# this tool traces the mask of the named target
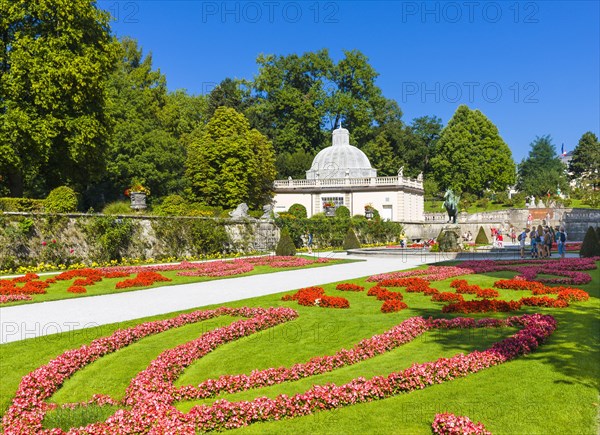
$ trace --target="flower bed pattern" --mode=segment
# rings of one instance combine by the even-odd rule
[[[238,309],[222,308],[218,310],[201,311],[162,321],[145,323],[129,329],[116,331],[112,336],[94,340],[90,345],[66,352],[23,378],[12,404],[2,420],[6,434],[27,434],[32,433],[65,434],[61,429],[42,430],[41,423],[45,414],[53,406],[44,402],[75,372],[95,360],[144,337],[175,327],[224,314],[252,317],[209,332],[197,339],[164,352],[133,379],[128,388],[124,402],[131,409],[121,409],[105,421],[69,430],[70,434],[144,433],[150,430],[154,433],[173,433],[192,434],[196,431],[220,430],[244,426],[255,422],[290,418],[359,403],[381,399],[468,375],[528,353],[536,349],[557,327],[554,317],[535,314],[501,319],[484,319],[478,320],[465,318],[426,320],[418,317],[407,320],[393,329],[393,333],[364,340],[355,347],[355,353],[382,352],[385,348],[382,336],[389,339],[388,346],[397,346],[394,333],[409,341],[423,331],[432,328],[459,328],[519,326],[524,328],[484,351],[474,351],[467,355],[459,354],[451,358],[441,358],[436,361],[414,365],[407,369],[385,376],[376,376],[369,380],[359,377],[344,385],[327,384],[314,386],[306,392],[292,396],[280,395],[273,399],[260,397],[251,401],[233,402],[219,400],[211,405],[194,406],[187,415],[179,411],[172,405],[178,396],[173,382],[187,366],[221,344],[295,318],[297,314],[292,310],[284,308],[259,309],[242,308]],[[342,350],[337,354],[343,361],[353,352]],[[225,380],[220,389],[228,392],[229,382]],[[98,397],[98,401],[109,404],[111,399]]]
[[[252,271],[256,265],[278,268],[303,267],[312,264],[329,263],[330,259],[322,258],[315,260],[292,256],[266,256],[223,261],[203,262],[199,263],[183,262],[176,264],[153,266],[114,266],[93,269],[89,268],[77,269],[66,271],[40,282],[40,277],[32,272],[18,278],[0,280],[0,296],[42,294],[46,293],[46,289],[49,285],[59,281],[75,280],[67,290],[71,293],[86,293],[78,287],[86,287],[100,281],[104,278],[126,278],[133,274],[137,274],[136,278],[125,280],[116,284],[116,289],[121,289],[152,285],[157,282],[170,280],[159,274],[159,272],[172,271],[179,271],[178,276],[192,276],[221,277],[242,274]],[[25,298],[14,299],[1,298],[0,304],[23,300],[32,300]],[[24,283],[23,287],[17,285]]]

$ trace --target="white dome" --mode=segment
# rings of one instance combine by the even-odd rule
[[[377,173],[376,169],[372,168],[368,158],[361,150],[349,143],[349,131],[341,127],[333,131],[332,138],[332,146],[322,150],[315,156],[310,170],[306,171],[306,178],[311,179],[350,178],[363,178],[376,177]]]

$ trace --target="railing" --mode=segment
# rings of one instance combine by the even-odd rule
[[[331,187],[346,186],[355,187],[366,186],[401,186],[423,189],[423,182],[417,179],[412,179],[401,177],[373,177],[371,178],[335,178],[313,179],[301,179],[279,180],[274,181],[274,188],[301,188]]]

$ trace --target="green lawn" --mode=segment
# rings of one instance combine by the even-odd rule
[[[494,434],[528,433],[533,434],[597,434],[600,321],[600,275],[595,269],[592,283],[581,287],[591,294],[589,302],[575,303],[565,309],[528,308],[520,312],[541,312],[554,315],[558,321],[558,328],[548,341],[532,354],[460,379],[388,399],[289,420],[257,424],[236,431],[240,433],[317,434],[342,433],[383,433],[430,434],[432,421],[436,412],[449,411],[482,422]],[[336,291],[334,284],[324,286],[327,294],[347,297],[352,308],[343,310],[302,307],[293,302],[281,302],[281,293],[227,304],[231,306],[290,306],[299,312],[299,319],[225,345],[190,366],[177,381],[176,385],[192,384],[223,374],[248,373],[252,370],[304,362],[315,356],[335,353],[338,349],[351,347],[358,341],[384,331],[414,315],[441,317],[441,305],[420,294],[402,292],[410,309],[395,314],[382,314],[379,310],[382,303],[362,293]],[[262,395],[291,394],[304,391],[314,384],[329,382],[342,383],[359,376],[385,375],[416,363],[485,348],[515,331],[508,329],[480,329],[429,332],[396,350],[349,367],[298,381],[219,397],[235,400],[246,400]],[[97,361],[78,372],[50,400],[58,403],[87,400],[95,393],[109,394],[116,398],[122,397],[130,379],[162,351],[194,338],[208,329],[231,322],[233,318],[223,317],[179,328],[146,338]],[[77,347],[98,337],[108,335],[117,328],[134,325],[150,319],[135,321],[13,343],[0,346],[0,414],[6,410],[22,376],[68,349]],[[57,424],[68,427],[102,419],[115,410],[91,408],[83,412],[64,411],[49,413],[45,423],[50,427]],[[470,283],[489,288],[496,279],[514,276],[510,271],[463,277]],[[531,293],[511,290],[500,290],[502,300],[516,299]],[[450,280],[431,283],[433,287],[447,291]],[[177,407],[185,411],[198,402],[180,402]],[[506,312],[474,317],[506,317]],[[363,278],[348,282],[364,284]],[[152,318],[168,318],[171,314]]]
[[[105,278],[91,286],[86,286],[87,293],[79,294],[67,292],[67,288],[71,286],[76,278],[66,281],[58,281],[47,288],[45,294],[34,294],[31,301],[18,301],[0,305],[3,306],[11,306],[66,299],[126,292],[139,290],[153,287],[168,286],[200,282],[239,277],[298,269],[329,266],[335,264],[357,261],[358,260],[350,260],[332,259],[327,263],[316,263],[301,267],[295,267],[275,268],[268,266],[256,265],[252,271],[246,273],[224,277],[208,277],[202,276],[198,277],[182,276],[177,276],[178,271],[170,271],[160,272],[160,274],[173,280],[169,282],[158,282],[151,286],[126,288],[127,289],[116,289],[115,287],[118,282],[128,278]],[[49,276],[43,275],[39,277],[43,280]],[[314,257],[308,256],[304,258],[313,259]],[[132,273],[130,279],[137,275]]]

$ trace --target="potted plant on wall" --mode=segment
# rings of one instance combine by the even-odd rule
[[[365,213],[365,217],[370,220],[371,219],[374,217],[374,208],[370,202],[369,204],[365,205],[364,209]]]
[[[138,182],[134,182],[130,188],[125,190],[125,195],[130,197],[131,201],[131,208],[135,210],[142,210],[147,208],[146,200],[150,193],[149,189]]]
[[[333,202],[325,201],[327,202],[323,202],[323,210],[326,216],[331,217],[335,216],[335,205]]]

